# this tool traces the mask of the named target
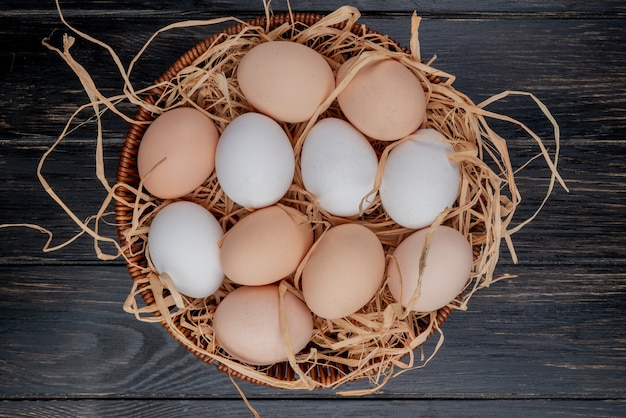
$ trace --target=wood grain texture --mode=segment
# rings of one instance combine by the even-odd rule
[[[349,4],[356,7],[365,14],[392,12],[410,12],[416,10],[422,13],[445,14],[453,14],[464,13],[468,14],[511,15],[518,13],[531,14],[557,13],[562,14],[609,14],[626,12],[626,7],[620,0],[607,0],[592,2],[584,2],[573,0],[560,1],[518,0],[514,1],[496,0],[474,0],[470,2],[460,2],[452,0],[433,1],[429,0],[402,0],[390,2],[380,2],[368,0],[358,0],[348,3],[340,3],[330,0],[313,1],[309,0],[275,0],[270,3],[273,11],[286,11],[290,2],[291,9],[299,11],[318,11],[329,12],[344,4]],[[263,10],[263,0],[247,1],[211,1],[185,0],[174,3],[162,0],[149,2],[138,0],[127,1],[109,0],[88,3],[88,8],[81,0],[64,0],[60,2],[62,9],[71,14],[123,14],[134,13],[138,16],[181,12],[192,15],[200,15],[207,12],[256,13]],[[19,12],[23,10],[34,11],[39,13],[54,11],[54,3],[43,4],[35,0],[6,0],[0,8],[4,13]]]
[[[477,400],[470,401],[448,400],[421,401],[354,400],[349,402],[350,406],[349,413],[341,416],[390,416],[398,411],[402,411],[416,418],[504,416],[517,417],[539,416],[546,417],[562,416],[566,410],[572,416],[597,417],[617,417],[624,413],[624,404],[618,401],[590,400]],[[88,417],[111,416],[153,417],[208,416],[233,417],[253,416],[242,402],[233,400],[87,400],[71,401],[55,400],[43,402],[34,402],[6,403],[0,406],[0,417],[38,417],[63,418],[69,416],[84,416]],[[319,417],[320,411],[326,411],[331,414],[339,414],[346,409],[342,401],[309,401],[295,400],[288,403],[272,400],[252,400],[251,404],[262,416],[281,417]]]
[[[586,268],[584,273],[561,273],[543,266],[522,265],[519,278],[498,283],[475,295],[467,312],[455,312],[444,325],[445,345],[426,368],[408,372],[392,380],[375,398],[407,399],[444,398],[595,398],[622,399],[626,374],[621,347],[626,321],[620,313],[625,309],[625,275]],[[227,376],[189,355],[158,325],[139,322],[121,309],[131,284],[123,266],[4,266],[1,277],[0,366],[0,396],[6,399],[37,397],[125,396],[177,398],[191,396],[238,397]],[[289,392],[240,383],[248,397],[336,398],[332,391]],[[367,382],[358,382],[345,388],[368,388]],[[426,353],[434,347],[428,343]],[[176,376],[174,385],[169,376]]]
[[[409,371],[393,379],[382,391],[364,398],[344,399],[332,391],[290,392],[238,382],[262,416],[308,416],[324,414],[347,416],[626,416],[626,318],[626,157],[626,8],[622,2],[454,1],[377,2],[366,0],[352,3],[364,11],[362,22],[408,45],[411,12],[417,10],[424,15],[420,29],[422,58],[437,57],[434,65],[456,76],[455,87],[478,102],[507,89],[531,91],[547,105],[559,123],[562,136],[560,170],[571,192],[557,188],[538,218],[513,237],[519,263],[514,265],[504,245],[497,273],[519,275],[478,292],[465,312],[454,312],[443,328],[445,344],[426,368]],[[46,235],[26,229],[0,229],[0,416],[186,416],[195,415],[246,416],[250,414],[228,376],[194,358],[157,324],[142,323],[121,309],[132,284],[122,261],[105,262],[96,260],[92,241],[85,236],[63,250],[43,254]],[[9,0],[0,5],[0,223],[32,222],[54,230],[56,244],[76,234],[76,228],[42,189],[35,172],[38,160],[60,133],[72,112],[87,100],[78,80],[57,55],[40,45],[46,35],[58,47],[64,31],[52,3]],[[241,1],[197,2],[129,1],[78,2],[70,0],[61,2],[70,23],[110,44],[126,66],[148,36],[160,27],[182,19],[235,15],[246,18],[261,11],[261,4]],[[43,171],[55,189],[82,219],[96,212],[105,194],[94,175],[94,124],[75,130],[46,163]],[[146,86],[187,49],[212,32],[213,27],[168,32],[149,49],[132,75],[135,86]],[[72,52],[107,96],[120,92],[122,81],[103,50],[79,39]],[[515,222],[528,218],[541,202],[547,186],[545,165],[537,159],[517,175],[523,198]],[[528,97],[510,97],[489,108],[521,120],[546,138],[552,152],[551,126]],[[507,139],[514,165],[519,168],[539,151],[521,129],[494,120],[492,125]],[[114,180],[117,156],[128,126],[118,118],[104,115],[106,175]],[[296,10],[330,11],[342,4],[329,1],[291,3]],[[369,387],[368,382],[357,382],[344,389]],[[286,9],[284,1],[275,1],[274,10]],[[135,110],[127,105],[122,109],[130,116]]]

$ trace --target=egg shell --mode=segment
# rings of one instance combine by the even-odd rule
[[[339,105],[346,118],[358,129],[368,137],[383,141],[392,141],[402,138],[418,129],[425,118],[426,110],[426,97],[420,82],[412,72],[400,62],[393,59],[384,59],[366,63],[356,74],[339,94],[337,98]],[[355,56],[344,62],[338,71],[337,80],[337,85],[349,74],[357,63],[359,56]]]
[[[363,200],[373,189],[378,163],[376,154],[371,144],[366,137],[346,121],[336,118],[327,118],[319,121],[311,128],[304,141],[301,156],[301,170],[302,178],[305,189],[314,195],[321,208],[336,216],[347,217],[358,215],[363,201],[363,210],[369,208],[374,201],[375,193]]]
[[[385,261],[385,254],[381,243],[376,235],[366,227],[355,223],[349,223],[333,227],[327,230],[312,249],[303,269],[301,281],[304,300],[314,314],[326,319],[337,319],[355,313],[372,299],[380,287],[384,277]]]
[[[137,164],[139,175],[143,182],[144,187],[153,195],[162,199],[174,199],[179,198],[193,191],[203,183],[211,174],[215,166],[215,153],[219,135],[218,131],[213,121],[197,109],[186,107],[180,107],[168,111],[159,116],[148,126],[141,140],[137,154]]]
[[[219,183],[226,195],[236,203],[247,208],[260,208],[269,206],[279,201],[289,188],[292,182],[295,168],[295,161],[292,147],[288,137],[279,124],[269,117],[255,112],[249,112],[236,117],[224,130],[217,145],[216,154],[216,172]]]
[[[218,222],[212,213],[198,204],[188,201],[178,201],[169,204],[158,211],[150,225],[148,236],[148,252],[156,270],[161,274],[165,273],[170,276],[177,290],[181,293],[190,297],[203,298],[211,295],[219,288],[225,277],[220,265],[218,242],[223,236],[223,232]]]
[[[220,259],[223,271],[230,280],[243,285],[262,285],[275,282],[293,273],[296,269],[312,245],[314,236],[312,226],[307,220],[306,216],[294,209],[281,206],[271,206],[256,210],[238,221],[225,235],[220,247]]]
[[[237,68],[237,78],[242,92],[247,100],[257,111],[265,114],[279,121],[295,123],[309,120],[316,110],[328,97],[335,88],[335,79],[332,69],[323,56],[307,46],[296,42],[282,41],[268,41],[254,47],[243,56]]]
[[[243,362],[255,365],[267,365],[288,360],[287,347],[280,325],[280,305],[279,286],[274,284],[261,286],[242,286],[229,293],[219,304],[216,309],[213,320],[213,326],[217,343],[233,357]],[[311,313],[303,301],[288,290],[284,295],[284,312],[290,339],[294,354],[304,349],[312,337],[313,329],[313,321]]]
[[[453,148],[445,137],[434,129],[421,129],[415,132],[415,136],[400,143],[391,150],[385,164],[379,194],[383,207],[392,220],[404,227],[416,229],[428,227],[445,208],[453,206],[457,196],[460,183],[460,171],[459,164],[449,160],[448,155],[454,152]]]
[[[429,312],[437,310],[454,300],[461,292],[469,279],[473,261],[473,255],[471,246],[464,235],[452,228],[445,226],[439,226],[433,234],[426,257],[419,298],[415,302],[410,309],[419,312]],[[411,298],[417,287],[420,271],[420,259],[427,235],[431,227],[416,231],[403,240],[394,251],[392,259],[388,262],[388,287],[394,299],[405,307],[409,307]]]

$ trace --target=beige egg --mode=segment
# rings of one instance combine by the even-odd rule
[[[240,361],[256,365],[266,365],[288,360],[286,341],[280,325],[280,306],[279,285],[272,284],[263,286],[242,286],[228,294],[217,307],[214,315],[213,326],[217,343],[232,356]],[[313,331],[313,322],[311,313],[303,301],[288,290],[284,295],[284,311],[291,344],[294,354],[305,348],[311,338]]]
[[[419,312],[429,312],[439,309],[454,300],[461,292],[469,279],[473,261],[472,249],[465,236],[455,229],[445,226],[439,226],[433,234],[426,257],[420,290],[420,295],[410,309]],[[399,302],[405,307],[410,306],[410,300],[417,288],[420,271],[420,258],[430,227],[416,231],[402,241],[393,253],[393,258],[389,261],[387,273],[388,279],[388,286],[395,300]]]
[[[351,223],[330,228],[320,239],[311,253],[302,273],[302,288],[304,300],[313,313],[323,318],[330,319],[337,319],[355,313],[372,299],[380,287],[384,277],[385,256],[382,244],[374,233],[362,225]]]
[[[179,198],[193,191],[205,181],[211,174],[215,166],[215,155],[219,134],[215,125],[211,119],[198,110],[188,107],[180,107],[166,112],[156,118],[146,130],[140,143],[137,156],[137,165],[140,178],[144,181],[144,187],[154,196],[164,199],[172,199]]]
[[[281,41],[271,41],[262,43],[254,47],[243,56],[237,68],[237,79],[242,92],[247,100],[258,112],[263,113],[279,121],[296,123],[308,120],[316,110],[328,97],[335,88],[335,79],[332,69],[323,56],[307,46],[295,42]]]
[[[406,67],[398,61],[391,59],[385,59],[368,63],[362,67],[339,94],[337,98],[341,109],[347,119],[351,123],[365,135],[373,139],[385,141],[393,141],[404,137],[412,133],[419,128],[425,118],[426,100],[424,91],[418,78]],[[350,72],[358,57],[352,57],[340,67],[337,77],[337,85]]]
[[[262,285],[275,282],[293,273],[296,269],[313,243],[313,227],[307,220],[306,216],[294,209],[282,206],[270,206],[253,212],[243,218],[232,227],[226,234],[221,244],[220,253],[220,261],[225,275],[234,282],[245,285]]]

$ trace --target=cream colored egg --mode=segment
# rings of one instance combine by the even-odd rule
[[[282,206],[270,206],[253,212],[243,218],[232,227],[225,235],[220,247],[220,261],[225,274],[231,280],[242,285],[262,285],[275,282],[293,273],[300,263],[313,243],[313,227],[307,220],[306,216],[294,209]]]
[[[473,257],[472,249],[469,242],[461,233],[454,229],[446,226],[439,226],[433,234],[426,257],[420,290],[420,295],[409,309],[419,312],[430,312],[441,308],[455,299],[461,292],[469,279],[472,267]],[[388,264],[388,286],[395,300],[399,302],[405,307],[409,307],[411,298],[418,287],[420,271],[420,259],[430,227],[415,232],[400,243],[393,253],[393,257]]]
[[[393,141],[404,137],[410,134],[420,127],[425,117],[426,101],[425,94],[418,78],[406,67],[398,61],[391,59],[385,59],[368,63],[361,68],[337,97],[341,110],[349,121],[364,134],[370,138],[385,141]],[[337,81],[338,85],[343,78],[350,74],[351,68],[357,61],[358,57],[354,57],[343,63],[338,72]]]
[[[287,341],[280,325],[280,305],[279,286],[274,284],[262,286],[242,286],[228,294],[220,303],[216,309],[213,321],[213,326],[217,343],[232,356],[240,361],[256,365],[266,365],[288,360]],[[303,301],[288,290],[284,295],[283,302],[284,316],[293,352],[297,353],[306,347],[311,338],[313,331],[313,322],[311,313]]]
[[[304,300],[313,313],[323,318],[330,319],[337,319],[355,313],[372,299],[380,287],[384,277],[385,259],[384,251],[381,243],[376,235],[366,227],[355,223],[349,223],[330,228],[321,238],[312,251],[302,273],[302,288]]]
[[[237,69],[237,78],[241,89],[246,99],[257,111],[265,114],[279,121],[296,123],[308,120],[316,110],[328,97],[335,88],[335,79],[331,68],[323,56],[307,46],[296,42],[282,41],[271,41],[259,44],[246,53],[241,60]]]

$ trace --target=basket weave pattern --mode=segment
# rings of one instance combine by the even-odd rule
[[[140,183],[136,162],[137,154],[142,137],[148,125],[141,122],[150,122],[157,116],[150,111],[149,106],[140,107],[135,116],[136,123],[130,126],[120,157],[116,182],[128,185],[130,188],[118,188],[116,192],[117,198],[125,202],[116,202],[116,214],[120,243],[124,246],[128,269],[132,280],[139,283],[138,291],[146,306],[152,306],[168,295],[167,289],[161,294],[155,295],[155,289],[150,280],[150,266],[146,257],[145,240],[139,239],[129,243],[126,233],[135,215],[132,205],[137,199],[137,195],[130,190],[139,187]],[[286,23],[297,22],[292,30],[309,27],[324,18],[320,14],[296,13],[292,15],[276,15],[269,18],[260,18],[232,26],[207,38],[181,56],[155,83],[155,87],[144,99],[146,104],[159,106],[160,100],[164,92],[162,85],[175,79],[181,71],[192,65],[210,48],[230,36],[240,34],[246,27],[256,26],[274,29]],[[216,360],[214,356],[206,355],[207,351],[214,352],[219,358],[220,350],[213,350],[213,341],[197,329],[189,326],[189,317],[209,317],[214,309],[213,300],[208,298],[204,309],[196,308],[186,316],[180,315],[161,322],[168,332],[196,356],[206,363],[217,363],[217,369],[253,383],[268,384]],[[317,383],[317,387],[330,387],[349,375],[352,381],[374,373],[373,368],[369,368],[362,374],[354,373],[355,369],[347,363],[315,358],[300,365],[310,379]],[[427,333],[429,337],[450,315],[452,308],[447,306],[430,315],[420,315],[410,319],[415,334]],[[288,361],[265,367],[253,368],[271,378],[286,382],[296,381],[300,378]],[[356,23],[350,30],[356,34],[371,34],[378,33]],[[389,48],[403,50],[394,40],[389,40]],[[439,83],[438,76],[427,74],[428,79],[433,83]],[[480,233],[483,225],[477,224],[472,227]],[[480,253],[480,246],[474,245],[475,256]],[[154,315],[160,319],[160,313],[154,309]],[[342,28],[345,23],[338,23],[335,27]]]

